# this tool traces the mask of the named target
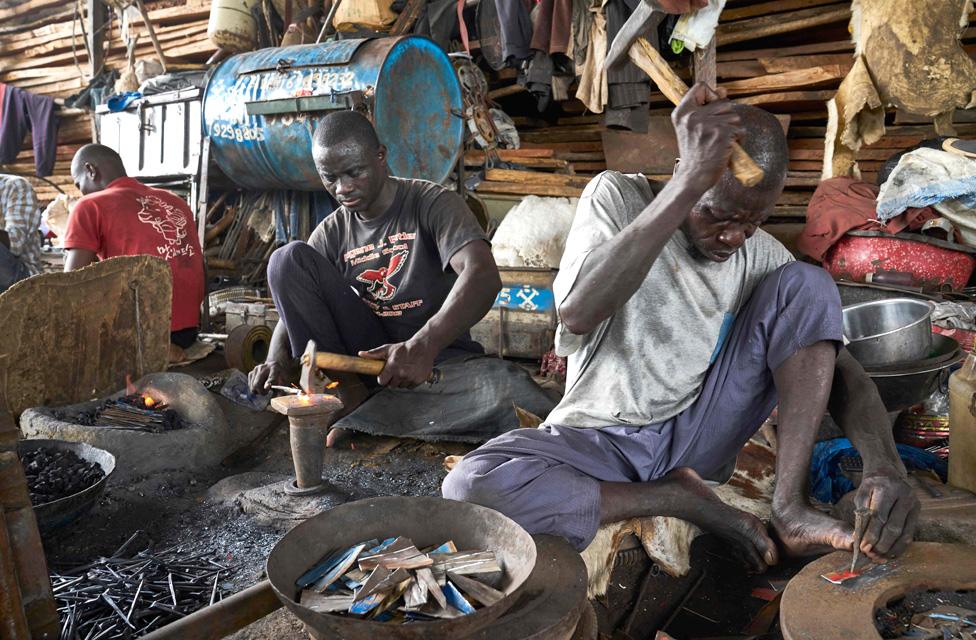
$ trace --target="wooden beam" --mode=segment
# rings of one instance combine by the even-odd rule
[[[87,28],[88,50],[91,54],[91,58],[89,62],[89,75],[94,76],[101,72],[104,61],[103,45],[105,34],[105,25],[107,21],[107,8],[102,0],[88,0],[88,24]]]
[[[560,174],[504,169],[487,169],[485,173],[486,181],[541,185],[571,186],[581,188],[585,187],[590,179]]]
[[[847,75],[848,69],[838,65],[831,65],[791,71],[724,83],[720,86],[725,88],[730,95],[742,95],[754,93],[772,92],[835,84]]]
[[[825,5],[833,3],[837,0],[776,0],[774,1],[723,10],[720,16],[720,21],[725,22],[766,15]]]
[[[786,47],[769,48],[734,51],[722,51],[717,53],[718,62],[758,60],[764,58],[794,56],[823,53],[848,52],[854,52],[854,44],[848,40],[822,42]]]
[[[519,195],[533,195],[555,197],[579,197],[582,193],[582,188],[568,186],[499,182],[491,182],[487,181],[479,184],[475,191],[481,193],[493,193]]]
[[[758,62],[765,73],[780,73],[819,66],[826,66],[837,65],[845,67],[849,70],[853,65],[854,60],[852,53],[835,53],[831,54],[821,54],[800,56],[772,57],[759,58]]]
[[[716,34],[718,45],[722,46],[784,33],[799,31],[812,27],[825,25],[850,19],[851,11],[849,3],[839,3],[822,7],[818,7],[780,14],[766,16],[719,25]]]
[[[760,105],[786,105],[799,103],[816,102],[820,102],[824,103],[824,113],[826,113],[826,102],[834,96],[835,91],[802,91],[773,93],[737,98],[736,101],[743,104]]]
[[[426,4],[426,0],[408,0],[406,5],[398,16],[391,29],[390,34],[392,36],[401,35],[407,33],[413,26]]]
[[[710,87],[715,87],[717,83],[716,41],[714,36],[706,46],[697,48],[694,52],[693,57],[694,82],[703,82]]]

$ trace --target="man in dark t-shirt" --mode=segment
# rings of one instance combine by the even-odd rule
[[[259,393],[282,381],[290,359],[301,355],[309,339],[314,339],[320,350],[383,360],[387,363],[376,383],[391,388],[414,388],[427,380],[435,364],[462,355],[483,353],[482,347],[470,339],[469,329],[488,312],[502,284],[486,236],[459,194],[427,181],[395,178],[388,174],[385,146],[381,145],[370,122],[359,113],[336,111],[323,119],[314,136],[313,155],[321,179],[340,207],[314,230],[308,242],[292,242],[273,253],[268,269],[268,280],[281,320],[274,333],[268,360],[250,373],[251,388]],[[369,389],[356,375],[328,372],[339,384],[336,391],[349,413],[369,396]],[[331,432],[328,443],[333,445],[336,433]]]

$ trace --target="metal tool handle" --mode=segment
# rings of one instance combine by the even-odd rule
[[[628,55],[633,63],[647,73],[666,97],[675,105],[679,104],[688,90],[687,85],[683,82],[655,48],[644,38],[640,36],[628,51]],[[764,172],[738,143],[733,142],[729,166],[734,176],[745,186],[752,187],[759,183],[764,178]]]
[[[381,374],[386,365],[385,361],[364,358],[326,352],[316,352],[315,357],[316,368],[341,372],[377,376]],[[441,380],[441,372],[435,368],[426,382],[433,384]]]

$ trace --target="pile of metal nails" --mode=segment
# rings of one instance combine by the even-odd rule
[[[95,640],[126,639],[140,636],[223,599],[226,590],[220,584],[232,573],[233,568],[213,560],[211,553],[184,554],[177,546],[158,551],[144,550],[131,557],[124,557],[125,549],[136,539],[137,533],[110,557],[52,575],[51,580],[61,624],[60,640]]]
[[[505,596],[497,587],[502,577],[502,569],[492,551],[458,551],[452,541],[420,551],[407,537],[395,537],[383,541],[371,540],[327,554],[296,581],[300,604],[317,612],[352,616],[390,623],[404,623],[454,618],[475,612],[477,607],[490,606]]]
[[[130,394],[114,400],[108,400],[95,409],[71,415],[61,411],[53,412],[56,418],[73,422],[86,426],[94,426],[121,430],[157,433],[185,428],[187,425],[179,413],[146,394]]]

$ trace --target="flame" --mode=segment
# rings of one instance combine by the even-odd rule
[[[157,401],[149,395],[144,393],[142,397],[144,405],[148,408],[150,408],[156,405]]]
[[[329,389],[333,389],[339,386],[339,382],[338,381],[334,381],[330,383],[324,388]]]

